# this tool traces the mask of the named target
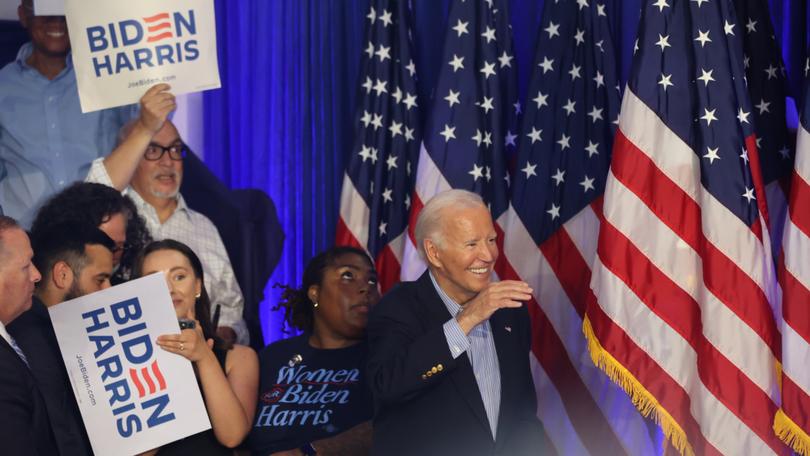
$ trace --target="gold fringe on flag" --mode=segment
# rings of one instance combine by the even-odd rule
[[[779,438],[792,448],[795,452],[804,456],[810,455],[810,436],[788,416],[784,412],[781,408],[776,413],[774,420],[773,429]]]
[[[594,364],[606,373],[609,378],[623,388],[642,415],[653,419],[662,429],[667,439],[682,456],[694,456],[694,452],[683,429],[650,392],[620,363],[602,347],[594,332],[587,315],[583,322],[583,332],[587,340],[589,352]]]

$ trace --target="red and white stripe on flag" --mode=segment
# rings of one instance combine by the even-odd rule
[[[778,387],[775,374],[779,361],[778,332],[774,323],[775,283],[763,209],[752,227],[741,222],[702,185],[698,155],[628,88],[625,94],[605,195],[601,227],[591,285],[597,301],[588,306],[584,327],[594,361],[627,390],[642,413],[651,415],[660,423],[671,443],[684,454],[762,454],[783,453],[785,449],[772,432],[770,422],[777,409]],[[753,169],[756,165],[756,148],[752,137],[747,139],[747,151]],[[760,180],[756,193],[760,201],[764,199]]]
[[[415,66],[411,57],[409,2],[401,0],[373,0],[366,17],[369,21],[366,30],[367,46],[361,58],[360,93],[355,121],[356,129],[352,151],[343,181],[335,245],[352,245],[366,250],[375,262],[381,291],[385,292],[399,280],[412,190],[411,169],[415,164],[421,139],[421,119],[416,100]]]
[[[538,400],[538,414],[554,447],[559,454],[656,454],[658,450],[650,435],[648,426],[621,389],[610,383],[587,355],[587,342],[581,335],[586,302],[593,299],[590,289],[590,263],[596,255],[596,241],[600,223],[596,213],[601,213],[601,200],[597,200],[568,221],[541,245],[537,246],[512,207],[497,220],[498,231],[505,241],[497,269],[502,279],[526,280],[534,291],[534,298],[527,304],[533,329],[532,368]]]
[[[774,429],[785,442],[802,455],[810,454],[810,265],[810,166],[810,132],[808,128],[810,105],[808,101],[810,94],[807,90],[810,84],[806,84],[803,114],[797,137],[796,160],[790,188],[788,216],[786,220],[783,238],[783,255],[780,259],[779,272],[783,295],[782,354],[783,358],[782,381],[782,404],[774,423]]]

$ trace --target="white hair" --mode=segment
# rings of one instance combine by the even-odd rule
[[[415,228],[415,236],[418,249],[421,255],[425,258],[424,241],[429,239],[437,245],[442,246],[444,241],[442,234],[442,226],[443,212],[448,208],[465,209],[482,207],[486,209],[487,207],[480,195],[466,190],[457,189],[453,189],[439,193],[428,201],[419,213]]]

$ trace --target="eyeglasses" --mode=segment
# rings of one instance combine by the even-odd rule
[[[175,144],[165,147],[154,143],[150,143],[147,148],[144,154],[144,159],[151,161],[155,161],[159,160],[163,157],[164,153],[168,152],[170,159],[176,161],[180,161],[184,159],[189,152],[188,146],[183,143]]]

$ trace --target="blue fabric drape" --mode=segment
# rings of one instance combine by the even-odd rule
[[[349,0],[296,0],[266,1],[216,1],[218,44],[222,89],[206,93],[204,121],[206,164],[231,188],[255,187],[265,190],[275,202],[287,239],[282,259],[270,281],[297,286],[307,260],[332,243],[346,149],[350,147],[352,133],[351,108],[354,98],[354,86],[360,54],[356,50],[362,36],[362,2]],[[261,312],[266,343],[281,337],[281,317],[269,310],[278,300],[279,292],[268,287]]]
[[[287,239],[283,257],[271,281],[298,286],[307,260],[333,243],[343,171],[349,156],[353,133],[354,103],[357,93],[357,75],[366,22],[369,0],[215,0],[222,89],[206,92],[204,118],[205,162],[231,188],[253,187],[263,189],[275,200]],[[426,107],[442,64],[442,45],[450,0],[412,0],[419,107]],[[808,35],[808,7],[803,0],[769,0],[776,30],[796,97],[803,68]],[[521,100],[525,99],[544,1],[536,0],[511,0],[511,17]],[[642,0],[604,0],[612,27],[621,81],[627,80]],[[266,343],[281,338],[281,314],[269,310],[278,302],[279,290],[268,287],[261,313]]]

